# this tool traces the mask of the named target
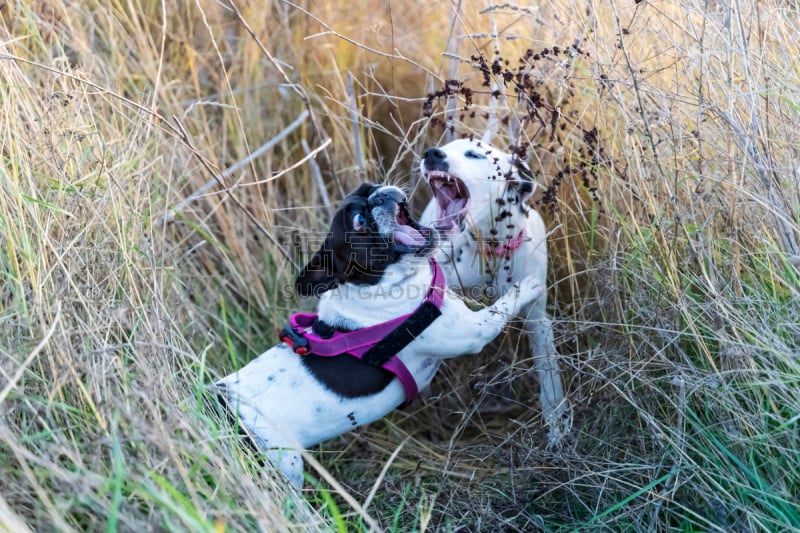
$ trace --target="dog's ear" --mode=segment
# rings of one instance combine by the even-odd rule
[[[298,275],[295,281],[295,292],[301,297],[318,296],[336,286],[339,282],[339,278],[335,272],[334,257],[331,249],[329,245],[329,239],[326,239],[322,246],[314,255]]]

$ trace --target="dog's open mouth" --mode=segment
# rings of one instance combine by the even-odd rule
[[[425,177],[435,197],[437,206],[436,218],[434,226],[438,231],[451,232],[460,229],[464,221],[468,208],[470,197],[467,187],[459,177],[443,171],[429,170],[425,172]]]
[[[420,253],[426,250],[432,249],[436,243],[436,232],[430,228],[425,227],[421,225],[411,216],[407,204],[404,202],[398,204],[395,220],[395,225],[392,235],[395,245],[395,249],[402,252],[412,252]]]

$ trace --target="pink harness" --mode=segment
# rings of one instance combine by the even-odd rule
[[[499,257],[507,259],[511,257],[521,246],[525,240],[526,234],[526,229],[523,227],[519,234],[513,238],[506,241],[500,244],[496,247],[492,247],[487,244],[484,248],[484,252],[487,257]]]
[[[304,313],[293,314],[290,318],[290,325],[279,332],[279,338],[293,349],[299,356],[310,355],[325,357],[332,357],[346,354],[359,359],[373,366],[380,367],[394,374],[400,381],[405,392],[406,400],[402,407],[409,405],[418,396],[418,386],[412,375],[397,355],[399,351],[412,341],[441,314],[440,308],[443,302],[446,285],[444,274],[436,260],[430,257],[429,262],[432,272],[432,281],[423,301],[413,312],[376,325],[348,332],[335,331],[330,338],[323,338],[313,332],[311,328],[318,318],[318,314]]]

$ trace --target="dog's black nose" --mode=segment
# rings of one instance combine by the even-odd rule
[[[373,207],[384,205],[387,201],[395,203],[401,203],[407,200],[406,195],[398,188],[391,186],[386,186],[380,188],[370,195],[368,199],[368,204],[370,208],[375,208]]]
[[[441,149],[433,147],[426,150],[423,156],[423,161],[424,169],[430,171],[442,171],[447,172],[449,168],[449,164],[447,161],[447,154]]]
[[[423,159],[424,159],[426,163],[430,162],[431,163],[440,162],[446,159],[446,155],[444,151],[434,147],[425,151]]]

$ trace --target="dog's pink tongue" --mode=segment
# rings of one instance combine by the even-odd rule
[[[426,239],[420,232],[408,225],[396,225],[393,235],[395,242],[405,245],[412,246],[421,246],[426,244]]]
[[[466,204],[465,200],[459,198],[449,202],[444,210],[440,208],[438,211],[438,216],[436,222],[437,229],[442,230],[450,230],[454,228],[456,224],[458,216],[460,215]]]
[[[460,213],[464,208],[466,203],[464,199],[460,198],[451,201],[446,210],[446,215],[449,217],[454,217]]]

